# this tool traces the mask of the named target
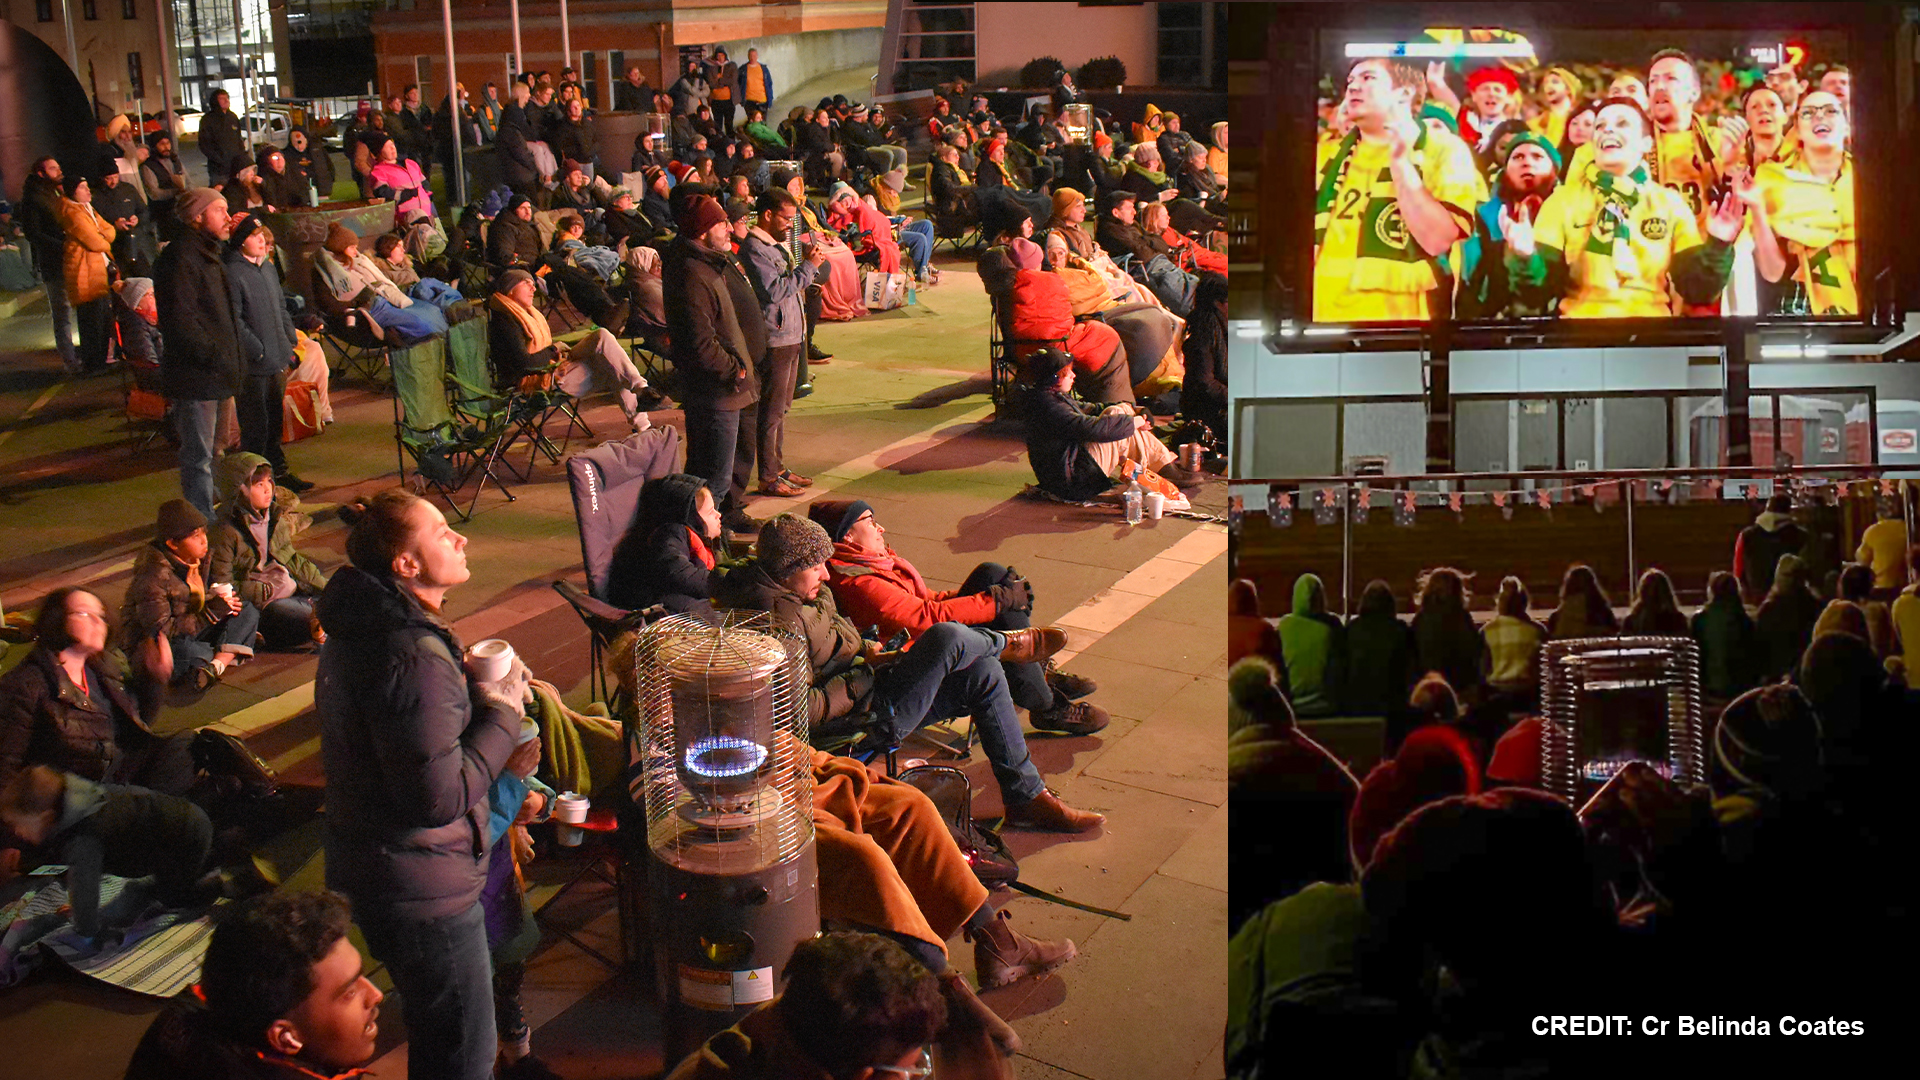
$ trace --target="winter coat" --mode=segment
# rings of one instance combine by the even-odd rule
[[[503,111],[501,124],[495,141],[501,163],[504,182],[517,191],[531,187],[540,180],[539,169],[528,144],[532,138],[525,109],[521,106],[509,104]]]
[[[238,488],[266,459],[254,454],[241,452],[227,454],[223,461],[225,487],[219,520],[210,528],[209,575],[211,581],[232,583],[241,599],[263,610],[271,600],[271,584],[255,577],[270,561],[284,567],[296,585],[296,595],[317,596],[325,589],[329,577],[310,558],[296,550],[292,541],[296,531],[295,515],[285,513],[277,498],[267,513],[268,549],[264,557],[244,516],[247,512]]]
[[[140,174],[145,195],[150,205],[161,204],[156,210],[171,207],[175,199],[189,187],[184,168],[177,154],[163,157],[157,153],[150,153],[146,161],[141,163]]]
[[[758,400],[757,369],[767,347],[767,328],[751,283],[730,253],[710,251],[683,234],[675,239],[666,253],[665,294],[671,347],[669,358],[680,377],[680,402],[722,410],[740,409]]]
[[[584,164],[594,164],[597,160],[596,146],[597,140],[593,122],[584,118],[576,122],[563,117],[553,124],[548,140],[556,161],[563,164],[568,161]]]
[[[668,92],[673,102],[673,113],[677,116],[689,116],[696,112],[700,104],[706,103],[710,96],[710,87],[706,80],[697,73],[685,74],[669,87]]]
[[[334,170],[329,152],[323,143],[315,141],[309,133],[307,150],[294,150],[291,144],[291,133],[295,130],[307,135],[304,128],[296,128],[289,132],[289,141],[284,150],[289,172],[303,188],[308,182],[313,185],[320,200],[324,201],[330,198],[334,180]]]
[[[1737,538],[1734,560],[1734,571],[1749,598],[1765,597],[1771,589],[1779,558],[1789,554],[1798,555],[1807,545],[1809,535],[1789,515],[1766,512],[1757,517],[1754,524],[1743,530]]]
[[[1292,613],[1282,618],[1278,625],[1288,668],[1294,710],[1298,716],[1323,716],[1339,714],[1342,706],[1347,654],[1345,629],[1326,610],[1324,585],[1316,575],[1304,574],[1295,581]]]
[[[750,61],[738,66],[737,74],[738,100],[745,104],[765,106],[775,100],[774,82],[770,69],[761,61]],[[751,84],[749,68],[757,69],[761,83],[757,93]]]
[[[174,1080],[189,1076],[204,1080],[348,1080],[363,1073],[355,1068],[333,1075],[321,1065],[278,1056],[260,1047],[240,1044],[220,1029],[209,1011],[197,1001],[184,997],[170,1002],[149,1026],[135,1050],[125,1073],[125,1080]]]
[[[61,204],[65,201],[58,183],[47,180],[36,173],[25,181],[17,221],[31,244],[34,264],[44,277],[62,274],[66,233],[61,218]]]
[[[878,254],[877,270],[889,274],[900,272],[900,247],[893,234],[892,224],[885,215],[863,201],[856,199],[850,203],[843,202],[831,205],[828,214],[829,221],[836,229],[845,230],[850,227],[857,233],[865,233],[864,239],[857,238],[849,243],[857,253],[872,250]]]
[[[608,574],[607,602],[627,610],[640,610],[658,604],[674,614],[713,610],[711,598],[719,573],[695,558],[693,530],[685,525],[674,523],[659,525],[638,538],[629,533],[616,549]]]
[[[1030,463],[1040,488],[1055,496],[1075,502],[1091,500],[1112,487],[1112,482],[1085,447],[1086,443],[1120,441],[1131,437],[1134,431],[1133,418],[1119,414],[1100,416],[1100,408],[1054,390],[1035,390],[1026,394],[1026,440]]]
[[[1257,587],[1250,581],[1236,580],[1230,584],[1227,634],[1229,666],[1248,656],[1264,658],[1275,666],[1280,676],[1280,685],[1284,693],[1287,687],[1284,658],[1276,629],[1260,613]]]
[[[1345,633],[1349,671],[1355,674],[1345,684],[1345,707],[1354,715],[1385,716],[1404,708],[1416,675],[1415,664],[1417,649],[1414,629],[1402,621],[1390,611],[1371,613],[1364,610],[1346,624]]]
[[[293,348],[295,332],[278,272],[270,258],[256,265],[236,250],[227,254],[226,263],[245,377],[251,379],[273,378],[282,374],[294,363]]]
[[[637,88],[623,77],[614,86],[614,111],[646,113],[652,112],[655,92],[649,83],[644,80]]]
[[[320,655],[314,702],[322,722],[322,751],[327,782],[326,884],[353,899],[359,916],[430,920],[468,910],[477,902],[484,884],[488,846],[488,792],[516,745],[521,723],[520,710],[479,695],[460,664],[463,649],[451,626],[390,580],[348,566],[335,574],[315,606],[328,639]]]
[[[108,271],[116,229],[88,204],[63,198],[60,205],[60,219],[65,235],[63,254],[63,274],[68,301],[75,306],[104,298],[109,294]]]
[[[200,590],[195,590],[188,582],[188,567],[178,559],[157,539],[140,549],[120,615],[122,647],[131,654],[140,643],[157,636],[178,639],[197,635],[219,621],[207,613],[208,595],[205,586],[211,583],[204,576],[208,563],[202,560]]]
[[[540,244],[537,228],[531,221],[523,221],[512,215],[504,212],[492,222],[488,232],[486,260],[489,265],[497,268],[516,267],[529,270],[538,263],[544,254]]]
[[[934,212],[941,217],[971,222],[979,218],[974,186],[955,166],[944,161],[934,161],[930,178]]]
[[[877,626],[883,641],[902,629],[915,639],[939,622],[951,621],[973,626],[986,626],[996,618],[1000,609],[989,593],[962,594],[957,590],[932,591],[915,567],[889,548],[883,555],[865,553],[844,542],[836,544],[829,564],[829,586],[841,611],[858,627]]]
[[[1760,606],[1755,622],[1764,667],[1762,673],[1768,680],[1792,673],[1812,639],[1814,629],[1822,612],[1823,605],[1810,591],[1803,587],[1770,595]]]
[[[1058,274],[1022,269],[1015,274],[1012,326],[1015,338],[1021,341],[1042,342],[1065,338],[1064,348],[1073,357],[1075,371],[1082,376],[1092,375],[1106,368],[1123,343],[1114,329],[1096,320],[1079,322],[1074,319],[1067,283]],[[1016,357],[1024,360],[1043,345],[1016,345]]]
[[[1129,225],[1109,216],[1103,216],[1099,222],[1096,234],[1097,242],[1117,259],[1123,254],[1133,255],[1136,267],[1143,267],[1156,255],[1165,255],[1171,260],[1174,255],[1173,249],[1158,237],[1152,236],[1136,224]]]
[[[226,177],[231,162],[237,155],[246,152],[243,126],[239,117],[230,109],[223,109],[215,106],[202,113],[198,127],[198,145],[208,161],[210,173]]]
[[[23,768],[39,764],[97,781],[113,780],[115,767],[124,752],[155,737],[147,722],[159,714],[161,687],[148,687],[137,698],[108,669],[104,657],[96,656],[85,664],[90,693],[84,696],[65,675],[54,653],[44,646],[36,648],[0,679],[0,788],[4,788]]]
[[[530,352],[531,340],[521,320],[489,304],[489,356],[497,389],[513,389],[528,375],[551,366],[560,358],[559,344],[551,345],[537,352]]]
[[[219,400],[238,395],[241,383],[241,351],[222,243],[190,227],[162,253],[154,268],[154,291],[162,339],[166,342],[161,371],[166,397],[177,400]]]
[[[1417,668],[1420,673],[1439,672],[1456,692],[1462,694],[1479,685],[1482,678],[1483,640],[1471,617],[1462,609],[1446,613],[1424,610],[1415,615],[1412,625],[1418,648]],[[1364,670],[1356,664],[1352,669],[1357,673]]]
[[[817,123],[807,123],[800,126],[796,133],[795,148],[806,160],[813,162],[822,158],[827,154],[838,151],[830,126],[823,126]]]
[[[43,863],[67,866],[65,879],[75,932],[90,938],[101,933],[100,896],[103,875],[136,879],[157,873],[164,884],[197,877],[212,846],[213,829],[204,812],[185,798],[135,786],[102,784],[77,776],[67,776],[59,815],[36,854]]]
[[[741,244],[741,262],[754,288],[766,321],[769,348],[802,344],[807,336],[804,303],[806,291],[824,269],[804,260],[794,260],[788,248],[756,225]]]
[[[372,192],[376,197],[391,199],[396,203],[396,220],[404,220],[407,215],[416,210],[425,213],[431,218],[434,214],[430,190],[418,164],[404,158],[398,163],[375,162],[370,169]]]
[[[809,729],[817,735],[835,735],[861,720],[872,699],[873,673],[861,658],[863,642],[854,624],[838,612],[831,589],[822,586],[816,599],[806,601],[769,577],[757,560],[749,560],[727,572],[716,586],[714,600],[716,607],[771,612],[776,622],[806,639],[813,682],[808,693]]]
[[[1764,650],[1755,624],[1743,605],[1737,601],[1708,603],[1691,620],[1691,635],[1699,645],[1701,687],[1709,697],[1730,700],[1758,684],[1763,674]]]

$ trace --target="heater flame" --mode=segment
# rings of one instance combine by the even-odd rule
[[[687,748],[685,765],[688,771],[699,776],[715,779],[733,778],[754,773],[765,761],[768,754],[767,748],[749,739],[725,735],[714,735],[696,740]]]

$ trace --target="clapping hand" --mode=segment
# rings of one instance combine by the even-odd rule
[[[1728,116],[1719,121],[1719,141],[1718,152],[1719,160],[1723,162],[1731,161],[1736,157],[1749,131],[1748,125],[1742,117]]]
[[[1531,214],[1524,203],[1517,207],[1517,217],[1513,212],[1514,208],[1503,205],[1500,211],[1499,220],[1509,253],[1523,260],[1532,258],[1536,250]]]
[[[1745,226],[1746,204],[1737,192],[1730,192],[1718,204],[1707,222],[1707,231],[1710,236],[1724,243],[1731,244],[1738,238]]]

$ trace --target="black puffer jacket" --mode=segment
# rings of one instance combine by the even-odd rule
[[[327,780],[326,885],[351,897],[357,909],[410,920],[434,919],[466,910],[478,900],[485,879],[488,844],[488,791],[515,747],[520,725],[519,711],[478,695],[461,666],[462,648],[451,627],[391,582],[350,566],[337,572],[317,602],[316,612],[329,637],[320,655],[315,694]]]
[[[517,191],[527,188],[539,181],[537,164],[527,144],[532,138],[527,114],[523,106],[509,104],[503,111],[501,124],[495,138],[505,183]]]
[[[719,571],[710,569],[693,554],[693,532],[703,527],[695,508],[703,483],[698,477],[677,473],[648,480],[642,487],[634,519],[617,547],[608,571],[607,600],[627,610],[639,610],[658,604],[675,613],[713,610],[711,599]],[[717,559],[724,557],[723,537],[704,541],[709,553]]]
[[[756,369],[766,350],[767,329],[751,284],[731,254],[709,250],[683,234],[675,239],[666,252],[664,282],[671,347],[670,360],[681,379],[681,404],[698,403],[717,409],[740,409],[759,400]]]
[[[154,291],[164,349],[160,366],[165,396],[173,400],[214,401],[236,396],[241,388],[242,356],[222,243],[190,227],[162,253],[154,268]]]
[[[244,378],[267,379],[283,375],[292,364],[295,329],[287,309],[284,291],[278,271],[270,259],[256,265],[237,250],[229,252],[226,259],[227,271],[236,318],[236,329],[242,352]]]
[[[25,767],[42,764],[95,781],[118,782],[114,766],[155,738],[146,720],[159,714],[161,687],[148,686],[138,700],[109,672],[102,656],[87,662],[87,677],[92,696],[82,695],[62,673],[53,653],[41,646],[0,679],[0,789]]]
[[[1083,445],[1090,442],[1110,442],[1130,437],[1134,429],[1131,417],[1123,415],[1097,416],[1097,408],[1058,392],[1036,390],[1026,394],[1026,438],[1031,466],[1041,489],[1062,498],[1077,501],[1092,500],[1113,485]]]

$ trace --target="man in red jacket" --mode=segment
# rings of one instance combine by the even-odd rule
[[[993,563],[980,563],[957,590],[932,591],[909,561],[892,551],[870,505],[863,500],[821,500],[811,503],[808,515],[828,532],[835,544],[829,563],[829,585],[839,610],[858,627],[877,626],[882,640],[904,630],[912,640],[943,620],[1006,631],[1031,627],[1032,586],[1010,568]],[[1028,710],[1035,729],[1077,735],[1090,734],[1108,726],[1108,712],[1080,699],[1098,689],[1092,679],[1060,671],[1050,659],[1047,663],[1004,664],[1013,703]]]

